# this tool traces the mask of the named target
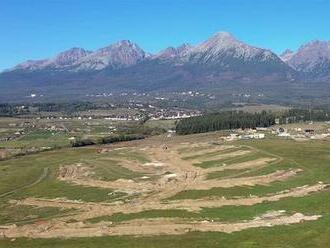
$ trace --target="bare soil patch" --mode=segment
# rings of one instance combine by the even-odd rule
[[[10,226],[0,227],[0,236],[12,238],[20,237],[43,238],[59,238],[88,237],[108,235],[148,235],[181,234],[193,231],[213,231],[230,233],[250,228],[299,223],[300,221],[317,220],[321,216],[307,216],[300,214],[296,214],[289,216],[282,213],[270,213],[266,215],[257,217],[252,220],[234,223],[228,223],[201,221],[189,221],[178,218],[170,218],[134,220],[117,224],[105,222],[90,224],[86,220],[102,216],[110,216],[116,213],[136,213],[148,210],[159,210],[182,209],[190,211],[199,211],[203,208],[216,208],[231,205],[252,205],[265,202],[277,201],[289,197],[301,197],[324,190],[329,186],[320,182],[314,185],[295,188],[259,197],[255,196],[227,199],[223,197],[217,198],[208,198],[193,200],[181,200],[173,201],[165,200],[184,190],[206,190],[218,187],[226,188],[240,186],[266,185],[276,181],[283,181],[299,173],[302,169],[279,170],[266,175],[245,177],[225,178],[218,180],[207,180],[208,173],[230,169],[239,170],[252,168],[257,169],[282,159],[268,157],[230,165],[204,169],[193,165],[194,162],[217,160],[249,154],[253,150],[240,150],[233,152],[218,154],[209,158],[188,160],[182,159],[178,150],[185,146],[181,143],[170,143],[170,148],[166,150],[161,147],[148,142],[143,146],[137,141],[129,144],[126,148],[143,150],[152,162],[142,164],[136,161],[129,161],[124,158],[118,161],[121,166],[133,171],[148,172],[152,178],[147,180],[135,180],[119,178],[115,181],[107,181],[97,180],[92,178],[93,173],[92,169],[82,164],[76,164],[59,167],[58,179],[78,185],[93,187],[107,188],[117,191],[126,192],[132,196],[128,199],[123,199],[119,201],[110,203],[98,203],[75,201],[64,199],[45,199],[29,198],[11,202],[12,204],[42,207],[56,207],[66,209],[75,209],[73,215],[55,218],[49,221],[21,226]],[[122,149],[123,144],[98,151],[102,153],[115,149]],[[218,146],[211,151],[220,151],[232,148],[232,146]],[[204,142],[194,144],[194,147],[212,146],[208,142]],[[202,154],[207,150],[204,150],[193,154]],[[70,223],[73,218],[76,223]]]
[[[303,221],[310,221],[319,219],[322,216],[318,215],[307,216],[300,213],[290,215],[285,215],[282,211],[270,213],[257,217],[252,220],[234,223],[227,223],[203,221],[186,222],[179,219],[163,218],[150,220],[148,219],[135,220],[123,223],[113,225],[113,223],[85,224],[81,222],[73,223],[54,223],[50,222],[40,224],[28,225],[21,227],[11,226],[0,229],[0,237],[13,238],[21,237],[36,238],[56,238],[63,237],[67,238],[82,237],[129,235],[140,236],[163,235],[175,235],[182,234],[193,231],[206,232],[220,232],[231,233],[251,228],[264,227],[270,227],[280,225],[284,225],[300,223]]]

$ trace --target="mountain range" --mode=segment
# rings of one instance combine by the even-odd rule
[[[52,58],[40,60],[29,60],[1,73],[0,78],[0,97],[7,96],[23,96],[35,91],[56,96],[61,94],[78,95],[102,90],[121,91],[125,90],[144,91],[172,91],[184,89],[217,88],[225,87],[256,86],[261,87],[281,83],[290,84],[298,82],[314,83],[319,82],[327,82],[330,78],[330,42],[320,41],[313,41],[302,46],[295,52],[287,50],[279,56],[269,50],[252,46],[240,41],[228,32],[219,32],[200,44],[195,45],[183,44],[178,47],[169,47],[156,54],[152,54],[145,51],[136,44],[128,40],[124,40],[95,51],[89,51],[82,48],[72,48],[59,54]]]
[[[312,41],[300,47],[297,52],[286,50],[281,56],[282,60],[294,69],[304,75],[306,79],[313,81],[313,80],[322,81],[328,81],[330,78],[330,42],[322,41]]]

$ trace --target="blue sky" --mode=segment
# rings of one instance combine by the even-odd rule
[[[185,42],[195,44],[207,38],[217,31],[228,31],[241,40],[256,46],[271,49],[278,53],[287,48],[295,49],[305,42],[316,39],[325,40],[330,40],[330,1],[326,0],[0,0],[0,70],[11,67],[16,64],[28,59],[38,59],[53,56],[57,53],[72,47],[81,47],[93,50],[123,39],[129,39],[137,43],[144,49],[150,52],[156,52],[168,46],[175,46]]]

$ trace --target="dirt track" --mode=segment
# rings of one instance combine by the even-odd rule
[[[182,234],[193,231],[208,232],[219,232],[232,233],[250,228],[263,227],[268,227],[280,225],[285,225],[299,223],[303,221],[309,221],[316,220],[321,217],[320,215],[308,216],[298,213],[289,216],[285,215],[281,212],[274,212],[263,216],[257,217],[252,220],[248,221],[233,223],[227,223],[203,221],[187,222],[178,219],[162,218],[151,220],[143,220],[145,219],[131,221],[113,225],[112,223],[103,223],[91,225],[86,225],[80,222],[72,224],[64,223],[58,223],[56,224],[48,223],[41,225],[33,225],[34,228],[25,226],[21,227],[17,227],[13,226],[0,230],[0,237],[13,238],[21,237],[38,238],[54,238],[63,237],[67,238],[80,237],[110,236],[121,235],[141,235],[145,236],[156,235],[175,235]]]
[[[83,164],[77,164],[62,166],[58,173],[58,179],[79,185],[107,188],[136,195],[131,201],[121,201],[110,203],[91,203],[61,199],[43,199],[29,198],[18,201],[11,201],[12,204],[45,207],[54,207],[79,210],[75,214],[65,217],[60,217],[39,225],[31,224],[19,227],[14,226],[0,227],[0,236],[11,237],[51,238],[60,237],[86,237],[108,235],[146,235],[181,234],[190,231],[208,231],[233,232],[255,227],[291,224],[306,220],[316,220],[321,216],[305,216],[301,214],[290,216],[276,213],[270,217],[264,216],[239,223],[229,223],[197,221],[193,222],[182,219],[175,219],[171,218],[151,220],[135,220],[118,224],[105,223],[89,224],[86,220],[97,217],[110,216],[116,213],[136,213],[148,210],[158,210],[181,209],[198,212],[203,208],[217,208],[230,205],[252,205],[267,202],[277,201],[289,197],[301,197],[324,190],[329,186],[321,183],[291,189],[273,194],[258,197],[254,196],[229,199],[223,197],[217,198],[191,199],[171,201],[166,199],[184,190],[207,190],[213,188],[241,186],[266,185],[276,181],[284,181],[300,172],[300,169],[278,170],[267,175],[206,180],[209,172],[230,170],[257,169],[274,163],[279,158],[266,157],[250,161],[205,169],[192,165],[193,162],[211,161],[249,154],[252,150],[240,150],[233,152],[227,151],[231,146],[219,146],[211,151],[216,152],[213,157],[206,158],[202,156],[201,160],[193,159],[182,159],[182,157],[194,154],[189,151],[182,155],[177,152],[182,145],[165,152],[162,148],[149,146],[146,148],[142,148],[153,162],[142,164],[130,161],[124,167],[133,171],[147,171],[155,174],[157,179],[144,181],[121,179],[114,181],[104,181],[91,178],[92,170]],[[78,223],[69,223],[73,218]],[[203,143],[201,147],[205,148],[208,144]],[[201,151],[195,154],[202,155]]]
[[[322,184],[315,184],[317,185],[299,187],[284,191],[260,197],[252,196],[245,198],[244,197],[231,199],[221,198],[205,198],[194,200],[187,199],[183,200],[168,201],[163,203],[161,202],[152,202],[152,201],[125,203],[90,203],[75,201],[71,201],[63,199],[54,199],[50,200],[46,199],[29,198],[19,201],[13,201],[12,204],[45,207],[57,207],[65,209],[73,209],[82,210],[83,212],[75,216],[75,219],[82,221],[88,219],[106,215],[111,215],[115,213],[135,213],[147,210],[160,209],[184,209],[190,211],[198,211],[204,208],[214,208],[231,205],[244,205],[246,206],[258,204],[264,202],[271,202],[278,201],[284,198],[293,197],[302,197],[312,193],[316,193],[325,189],[330,185]]]

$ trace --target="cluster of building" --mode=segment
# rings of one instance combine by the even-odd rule
[[[286,129],[281,127],[276,130],[274,130],[271,132],[279,137],[290,138],[297,140],[312,139],[324,139],[330,137],[330,129],[321,131],[316,131],[316,130],[312,128],[308,128],[302,129],[304,128],[297,127],[290,129]]]
[[[289,128],[282,127],[256,128],[257,129],[234,130],[236,131],[230,134],[223,139],[227,141],[239,140],[256,139],[256,140],[265,138],[267,134],[275,136],[282,138],[298,140],[317,139],[323,139],[330,138],[330,128],[326,129],[327,128],[319,129],[314,129],[312,125],[311,127],[306,126],[303,129],[303,125],[300,127],[296,125],[295,127],[287,127]]]
[[[199,116],[202,114],[198,111],[184,111],[176,110],[178,111],[172,110],[167,111],[163,110],[161,110],[149,115],[151,120],[174,120],[187,118],[192,117]]]
[[[265,133],[261,132],[260,131],[262,130],[252,129],[247,129],[245,130],[237,130],[237,132],[229,134],[228,136],[224,137],[225,142],[226,141],[241,140],[247,140],[254,139],[258,140],[263,139],[266,137]]]

